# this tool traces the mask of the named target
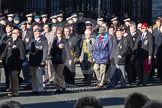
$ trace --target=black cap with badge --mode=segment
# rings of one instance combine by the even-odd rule
[[[35,32],[42,32],[42,29],[39,28],[34,31]]]

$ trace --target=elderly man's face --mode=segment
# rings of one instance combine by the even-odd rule
[[[116,36],[117,38],[121,38],[123,34],[122,31],[116,31]]]
[[[130,26],[130,33],[132,33],[136,32],[136,28],[132,26],[131,28]]]
[[[141,27],[141,31],[144,32],[148,31],[147,30],[147,27]]]
[[[65,28],[64,31],[65,36],[70,36],[71,35],[71,31],[70,28],[68,29]]]
[[[12,36],[13,38],[17,38],[19,35],[19,30],[16,29],[12,31]]]
[[[115,31],[114,30],[113,28],[109,28],[109,31],[108,31],[111,36],[113,36]]]

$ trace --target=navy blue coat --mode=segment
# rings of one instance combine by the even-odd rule
[[[41,36],[37,42],[36,43],[34,38],[30,40],[32,41],[29,42],[29,46],[27,48],[29,51],[29,65],[35,67],[41,66],[40,65],[41,63],[45,63],[47,58],[48,52],[48,46],[47,39],[42,36]]]

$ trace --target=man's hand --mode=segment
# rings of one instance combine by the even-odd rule
[[[80,59],[80,63],[82,63],[82,61],[84,60]]]
[[[94,64],[95,60],[93,57],[93,62]]]
[[[2,60],[0,60],[0,63],[2,63]]]
[[[118,58],[122,58],[122,56],[120,55],[118,55]]]
[[[59,47],[61,49],[65,48],[64,47],[64,44],[59,44],[58,48]]]
[[[78,58],[74,58],[74,62],[75,64],[78,60]]]
[[[69,64],[71,67],[72,63],[72,60],[69,60]]]
[[[149,56],[148,60],[148,64],[151,64],[151,56]]]
[[[40,67],[44,67],[46,64],[42,62],[40,65]]]

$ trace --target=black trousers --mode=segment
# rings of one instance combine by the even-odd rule
[[[159,63],[159,65],[157,65],[158,72],[158,76],[160,79],[161,82],[162,80],[162,67]]]
[[[125,66],[125,70],[127,73],[128,83],[132,83],[133,81],[133,77],[132,64],[130,60],[127,60]]]
[[[137,73],[136,70],[135,65],[135,61],[134,59],[131,63],[132,71],[132,80],[130,81],[135,82],[136,82]]]
[[[71,72],[65,65],[64,70],[63,72],[66,83],[71,84],[73,84],[75,81],[75,72]]]
[[[7,64],[4,64],[4,68],[5,76],[6,88],[7,90],[10,86],[9,73],[8,69],[6,65]]]
[[[144,67],[143,69],[144,65],[144,61],[146,60],[141,59],[137,59],[135,65],[137,66],[135,66],[137,74],[139,81],[139,83],[146,84],[150,73],[145,73],[144,71]]]
[[[84,61],[80,64],[81,68],[84,78],[85,83],[91,83],[91,82],[93,75],[93,71],[92,67],[93,69],[93,64],[91,62],[87,61]]]
[[[143,83],[144,74],[143,69],[144,71],[143,67],[144,63],[144,60],[140,59],[137,59],[135,62],[135,66],[137,74],[138,79],[140,83]]]

